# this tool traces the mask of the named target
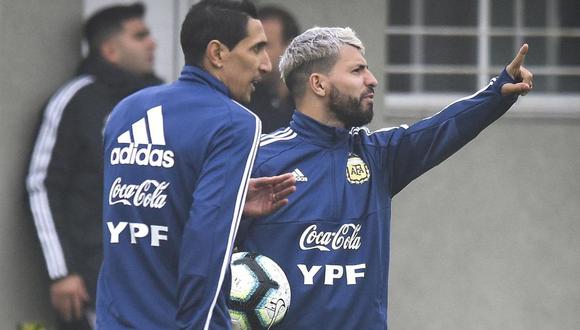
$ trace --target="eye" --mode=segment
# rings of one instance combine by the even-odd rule
[[[140,40],[142,40],[148,37],[149,35],[149,31],[140,31],[134,34],[135,39]]]
[[[252,47],[251,50],[252,51],[256,54],[258,54],[266,47],[266,43],[264,42],[260,42]]]
[[[368,68],[368,66],[367,66],[363,64],[359,65],[351,71],[353,72],[351,73],[357,74],[361,74],[367,70]]]

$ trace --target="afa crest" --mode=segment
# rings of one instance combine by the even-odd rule
[[[349,183],[356,184],[361,184],[369,180],[370,176],[370,172],[368,167],[366,163],[362,159],[356,155],[351,153],[347,161],[346,174],[347,179]]]

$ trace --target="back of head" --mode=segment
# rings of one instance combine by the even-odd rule
[[[248,0],[203,0],[191,7],[182,25],[180,38],[186,64],[191,65],[201,65],[202,59],[208,44],[211,40],[217,40],[227,46],[230,50],[234,48],[240,40],[244,39],[247,35],[247,23],[250,18],[257,18],[257,14],[255,6]]]
[[[299,98],[303,95],[310,75],[315,72],[324,73],[328,73],[336,62],[339,56],[341,47],[349,45],[359,49],[364,53],[364,46],[353,30],[349,28],[331,27],[315,27],[306,31],[294,39],[287,48],[282,57],[279,64],[282,79],[286,84],[291,93],[295,98]]]
[[[135,18],[143,18],[145,13],[145,6],[141,3],[135,3],[131,5],[119,5],[105,8],[92,15],[86,22],[84,26],[84,36],[88,44],[90,53],[95,54],[99,54],[99,50],[101,45],[110,38],[123,30],[123,23],[128,20]]]
[[[293,16],[286,10],[280,7],[272,5],[268,5],[261,7],[258,11],[258,16],[260,20],[269,20],[271,19],[280,21],[282,28],[282,35],[284,43],[288,44],[300,33],[300,29],[299,25]]]

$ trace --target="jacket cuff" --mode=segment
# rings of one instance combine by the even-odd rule
[[[57,282],[71,275],[73,274],[69,272],[64,275],[60,275],[56,277],[50,278],[52,284],[53,283]]]
[[[501,95],[501,89],[504,84],[509,83],[518,83],[522,81],[521,79],[517,80],[512,78],[511,77],[507,72],[506,68],[505,67],[497,77],[495,77],[496,81],[493,83],[494,89],[497,93]],[[512,94],[514,95],[502,96],[503,97],[515,101],[519,95],[517,94]]]

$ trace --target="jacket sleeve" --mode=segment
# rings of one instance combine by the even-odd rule
[[[235,118],[212,138],[211,146],[206,157],[194,192],[188,220],[184,229],[180,254],[178,286],[178,304],[177,319],[179,327],[185,329],[207,329],[211,321],[212,315],[225,278],[229,276],[229,265],[235,237],[239,224],[245,202],[247,187],[258,147],[261,130],[261,122],[253,113],[251,117]],[[229,283],[224,287],[229,289]]]
[[[68,179],[74,169],[75,158],[74,153],[76,139],[75,134],[75,109],[72,101],[78,91],[93,81],[91,77],[81,77],[64,86],[52,96],[45,109],[32,154],[26,181],[30,207],[50,278],[57,279],[68,275],[71,271],[70,266],[69,249],[64,232],[68,227],[64,224],[66,211],[65,198],[68,193],[67,185]]]
[[[504,69],[499,76],[493,79],[487,87],[468,97],[459,100],[451,104],[435,115],[418,122],[409,127],[402,127],[392,131],[387,147],[387,164],[391,195],[394,196],[413,180],[449,157],[473,139],[485,128],[504,114],[517,99],[517,96],[502,96],[500,91],[504,83],[515,82]]]

